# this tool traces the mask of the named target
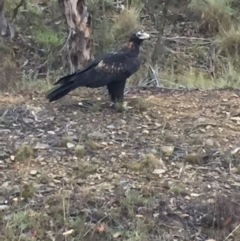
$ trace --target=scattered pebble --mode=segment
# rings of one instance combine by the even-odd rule
[[[75,147],[76,146],[72,143],[68,142],[67,144],[67,148],[69,148],[70,149]]]
[[[39,172],[36,170],[31,170],[30,173],[33,177],[34,176]]]
[[[209,146],[213,146],[214,144],[212,139],[207,139],[205,142],[206,145]]]
[[[171,156],[174,150],[174,146],[163,146],[162,145],[161,150],[165,155],[170,156]]]

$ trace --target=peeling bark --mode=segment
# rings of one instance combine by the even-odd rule
[[[8,24],[7,23],[4,13],[4,0],[0,0],[0,27],[1,35],[3,36],[7,35]]]
[[[78,69],[80,69],[88,63],[88,61],[92,59],[92,46],[93,40],[91,30],[91,17],[85,4],[85,0],[59,0],[59,4],[64,8],[64,12],[69,29],[69,36],[67,42],[68,53],[70,68],[70,72],[72,73]]]

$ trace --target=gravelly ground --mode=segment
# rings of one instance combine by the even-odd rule
[[[80,98],[69,96],[54,104],[49,104],[39,95],[29,97],[6,95],[0,99],[0,206],[3,211],[1,215],[3,226],[4,240],[17,240],[23,234],[23,240],[30,237],[42,240],[55,240],[66,238],[62,233],[67,230],[74,230],[73,234],[67,234],[67,240],[151,240],[174,240],[204,240],[212,238],[222,240],[237,227],[240,219],[239,203],[240,171],[239,149],[240,123],[240,91],[226,90],[196,91],[153,91],[144,90],[128,92],[126,100],[128,108],[123,113],[100,103],[104,102],[95,98],[98,108],[83,109],[77,104]],[[15,219],[9,218],[9,212],[28,210],[38,213],[45,213],[53,225],[26,225],[20,229]],[[78,226],[68,221],[73,217],[82,217],[82,213],[86,214],[85,224],[81,224],[81,233]],[[63,205],[56,204],[57,196],[67,196],[68,201]],[[19,153],[23,144],[30,148],[29,155]],[[94,229],[85,226],[98,222],[97,233],[92,234]],[[145,220],[140,227],[136,223],[137,219]],[[55,215],[59,211],[64,217],[64,221]],[[68,209],[63,208],[67,202]],[[233,235],[239,233],[237,228]],[[48,202],[52,197],[55,201]],[[139,231],[144,227],[143,234]],[[137,231],[140,236],[136,236]]]

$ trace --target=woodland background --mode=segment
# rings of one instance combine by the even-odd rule
[[[240,41],[240,0],[58,0],[0,0],[0,218],[0,240],[7,241],[80,241],[106,241],[110,240],[131,241],[198,241],[221,241],[240,240],[240,156],[239,152],[240,114],[239,105],[240,65],[239,61]],[[124,111],[117,111],[103,105],[107,96],[97,90],[78,89],[55,103],[47,103],[44,94],[58,78],[83,66],[92,58],[121,47],[132,33],[141,29],[151,34],[151,39],[143,43],[140,55],[141,69],[129,79],[125,99],[128,108]],[[87,109],[79,104],[88,99],[95,104]]]

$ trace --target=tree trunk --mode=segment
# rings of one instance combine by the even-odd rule
[[[1,35],[3,36],[7,35],[8,24],[7,23],[4,13],[4,0],[0,0],[0,27]]]
[[[152,63],[154,67],[158,64],[158,60],[159,62],[159,64],[162,65],[164,64],[164,57],[163,59],[164,51],[164,46],[162,36],[163,36],[166,22],[167,14],[167,4],[164,4],[163,7],[162,12],[162,16],[160,16],[157,20],[157,24],[158,36],[157,41],[155,45],[154,50],[152,54]]]
[[[85,4],[85,0],[59,0],[59,4],[64,8],[64,12],[69,29],[69,34],[67,42],[68,53],[70,68],[70,72],[72,73],[86,65],[88,61],[92,59],[92,46],[93,40],[91,30],[91,17]]]

